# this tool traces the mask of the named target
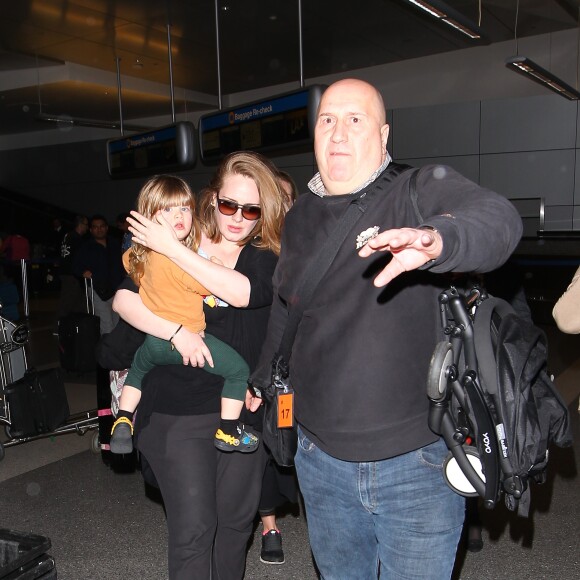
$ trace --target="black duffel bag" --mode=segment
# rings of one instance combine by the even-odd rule
[[[285,417],[292,426],[288,427],[279,427],[280,413],[292,412],[286,406],[279,408],[279,395],[294,395],[288,381],[288,370],[281,357],[277,356],[272,364],[272,379],[269,385],[261,391],[261,396],[264,402],[264,417],[262,437],[264,443],[268,448],[277,464],[283,467],[290,467],[294,465],[294,459],[297,449],[297,431],[295,423],[292,417]]]

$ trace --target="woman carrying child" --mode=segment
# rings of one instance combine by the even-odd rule
[[[225,380],[222,392],[220,428],[216,431],[214,443],[217,448],[226,451],[254,452],[259,444],[259,438],[238,421],[245,399],[249,370],[247,364],[234,349],[211,335],[204,335],[205,321],[203,310],[203,299],[210,293],[194,278],[185,272],[164,256],[134,242],[122,257],[125,268],[139,289],[139,293],[145,306],[155,314],[176,324],[176,330],[168,341],[148,335],[135,355],[120,396],[117,418],[112,428],[110,445],[112,453],[127,454],[132,452],[133,416],[141,396],[141,380],[156,365],[182,363],[181,355],[175,350],[172,342],[175,336],[184,328],[199,336],[200,347],[209,365],[205,370],[223,376]],[[161,215],[174,230],[176,238],[186,247],[195,251],[199,248],[200,233],[198,225],[193,221],[194,198],[189,186],[180,177],[169,175],[157,175],[148,180],[141,190],[137,200],[137,209],[140,214],[150,219]]]
[[[198,336],[182,328],[171,340],[182,356],[182,365],[157,366],[145,376],[136,422],[136,445],[154,473],[164,499],[169,535],[169,579],[174,580],[209,579],[232,580],[243,578],[247,545],[258,505],[266,455],[261,445],[255,453],[222,453],[215,448],[213,439],[220,422],[220,395],[223,379],[192,366],[204,364],[205,354]],[[256,153],[240,152],[227,156],[219,166],[208,188],[201,194],[198,212],[202,233],[200,247],[209,260],[180,243],[164,219],[149,220],[137,214],[130,221],[136,242],[164,255],[203,285],[217,299],[205,301],[204,308],[207,331],[236,350],[253,370],[265,336],[272,296],[272,276],[277,260],[284,209],[280,187],[267,162]],[[176,330],[175,324],[156,315],[145,307],[136,287],[119,290],[113,306],[130,324],[150,334],[167,341]],[[261,413],[248,413],[244,408],[241,421],[259,431]],[[247,394],[246,404],[254,411],[260,403]]]

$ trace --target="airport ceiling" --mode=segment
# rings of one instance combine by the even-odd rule
[[[216,109],[219,96],[295,81],[298,90],[300,81],[335,73],[353,73],[357,69],[466,48],[474,42],[402,0],[0,0],[0,134],[6,135],[55,127],[39,120],[40,116],[81,119],[118,124],[121,116],[128,131],[133,120],[163,115],[171,122],[171,85],[174,89],[174,109],[176,113]],[[471,21],[478,22],[492,43],[513,39],[518,5],[517,38],[521,38],[578,27],[580,0],[446,0],[446,4]],[[171,67],[167,48],[171,42]],[[219,34],[219,53],[215,39]]]

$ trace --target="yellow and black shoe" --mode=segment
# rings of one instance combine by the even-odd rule
[[[132,438],[133,434],[133,425],[130,419],[126,417],[120,417],[114,423],[111,431],[110,448],[111,452],[115,454],[130,454],[133,450],[133,442]]]
[[[224,433],[223,429],[218,429],[215,435],[214,442],[215,447],[222,451],[229,452],[238,451],[236,452],[249,453],[253,452],[259,447],[259,438],[252,432],[242,425],[239,425],[236,430],[237,432],[235,436]]]

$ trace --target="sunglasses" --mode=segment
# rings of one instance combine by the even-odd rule
[[[218,209],[222,215],[231,216],[241,209],[242,217],[250,221],[254,221],[260,218],[261,214],[261,207],[256,205],[248,204],[239,204],[230,200],[222,199],[218,197],[217,200]]]

